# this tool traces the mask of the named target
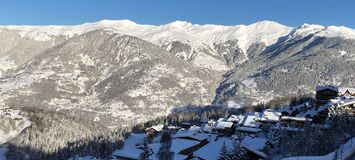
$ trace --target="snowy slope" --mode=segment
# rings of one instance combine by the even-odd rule
[[[242,25],[228,26],[207,24],[203,25],[194,24],[183,21],[177,21],[162,25],[157,26],[153,25],[144,25],[138,24],[129,20],[102,20],[102,21],[71,26],[0,26],[0,33],[3,31],[17,31],[22,38],[30,39],[43,42],[53,41],[58,37],[65,37],[66,40],[77,35],[82,35],[91,31],[103,29],[115,33],[134,36],[160,46],[169,51],[173,50],[173,54],[183,59],[191,61],[195,65],[200,67],[219,71],[223,71],[231,69],[229,61],[226,57],[234,57],[233,61],[236,63],[242,63],[249,59],[248,54],[248,49],[254,44],[263,43],[266,47],[276,43],[282,37],[287,37],[291,39],[295,37],[304,37],[311,34],[322,37],[340,37],[348,39],[355,39],[355,30],[341,26],[332,26],[326,27],[319,25],[315,25],[305,24],[296,28],[289,27],[272,21],[262,21],[247,25]],[[218,45],[232,49],[227,54],[226,50],[218,50]],[[173,46],[174,42],[178,42],[188,48],[181,48],[181,46]],[[236,41],[236,46],[230,47],[230,41]]]
[[[129,20],[103,20],[98,22],[72,26],[1,26],[0,29],[20,30],[19,34],[23,37],[31,38],[40,41],[45,41],[49,40],[54,36],[61,36],[63,35],[69,38],[74,36],[83,34],[93,30],[104,29],[110,30],[116,33],[126,34],[140,38],[159,45],[165,41],[176,41],[187,42],[194,45],[200,45],[204,44],[211,45],[217,42],[223,42],[230,40],[238,39],[240,48],[245,52],[253,42],[263,42],[267,45],[275,43],[278,38],[286,35],[290,32],[291,28],[271,21],[262,21],[249,25],[226,26],[218,25],[198,25],[183,21],[177,21],[164,25],[157,26],[151,25],[143,25],[137,24]]]
[[[26,118],[20,115],[18,110],[16,110],[2,111],[1,109],[0,114],[0,123],[1,121],[0,130],[0,145],[1,145],[14,138],[19,134],[26,128],[30,126],[31,126],[31,122]]]
[[[22,37],[31,38],[40,41],[46,41],[55,36],[65,36],[68,38],[86,33],[94,30],[103,29],[111,30],[112,32],[125,34],[135,36],[156,44],[161,44],[165,41],[178,41],[192,43],[195,45],[200,45],[204,44],[211,45],[214,43],[237,39],[240,48],[245,52],[252,43],[264,42],[268,46],[276,42],[278,38],[291,34],[305,36],[309,34],[315,34],[322,37],[329,37],[342,36],[340,37],[355,39],[355,30],[342,26],[331,26],[325,27],[320,25],[306,24],[296,28],[288,27],[272,21],[261,21],[248,25],[238,25],[232,26],[214,25],[210,24],[204,25],[193,24],[185,21],[177,21],[164,25],[155,26],[153,25],[144,25],[138,24],[129,20],[102,20],[102,21],[91,23],[85,23],[80,25],[68,26],[0,26],[0,33],[2,29],[17,30]]]

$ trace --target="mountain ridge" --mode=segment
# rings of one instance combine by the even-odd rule
[[[96,22],[69,26],[52,25],[44,26],[0,26],[0,32],[5,31],[17,32],[22,39],[32,40],[36,43],[56,43],[55,41],[67,40],[72,37],[81,35],[94,30],[106,30],[117,34],[133,36],[147,41],[164,48],[182,59],[191,61],[197,66],[204,68],[220,71],[225,71],[231,69],[231,65],[242,63],[249,59],[249,55],[248,50],[253,44],[264,43],[266,47],[274,45],[282,38],[291,39],[297,37],[306,37],[309,35],[314,35],[320,37],[341,37],[345,39],[355,39],[355,30],[342,26],[329,26],[325,27],[320,25],[308,24],[304,24],[296,28],[283,25],[277,22],[264,20],[247,25],[240,25],[228,26],[209,24],[201,25],[192,23],[185,21],[176,21],[163,25],[141,25],[129,20],[104,20]],[[226,49],[232,42],[234,51]],[[179,46],[185,45],[185,49],[175,49],[177,44]],[[235,56],[232,54],[240,54]],[[212,63],[217,65],[210,65]]]

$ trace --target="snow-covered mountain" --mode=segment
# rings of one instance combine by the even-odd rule
[[[93,23],[86,23],[81,25],[71,26],[1,26],[1,30],[17,30],[21,37],[25,37],[39,41],[50,41],[53,37],[64,36],[70,38],[77,35],[81,35],[94,30],[102,29],[109,30],[115,33],[121,33],[121,34],[134,36],[150,42],[154,44],[159,45],[167,41],[177,41],[190,44],[195,48],[205,45],[211,46],[215,43],[222,43],[231,40],[238,40],[238,46],[245,52],[252,43],[258,42],[262,42],[268,45],[275,43],[279,37],[287,35],[292,29],[292,28],[270,21],[262,21],[249,25],[226,26],[218,25],[198,25],[183,21],[177,21],[164,25],[157,26],[149,25],[140,25],[128,20],[119,20],[115,21],[109,20],[104,20]]]
[[[352,44],[355,38],[355,30],[340,26],[331,26],[327,27],[307,24],[294,28],[282,25],[276,22],[268,21],[262,21],[247,25],[226,26],[218,25],[199,25],[181,21],[177,21],[164,25],[140,25],[128,20],[105,20],[101,21],[72,26],[0,26],[0,60],[2,80],[1,88],[3,105],[6,105],[9,92],[17,91],[25,86],[39,85],[42,79],[48,79],[48,77],[58,77],[51,81],[61,86],[71,86],[67,89],[53,88],[63,92],[57,94],[63,97],[64,92],[69,93],[78,92],[75,94],[95,94],[85,90],[105,82],[111,84],[106,79],[113,75],[116,70],[126,68],[125,74],[133,71],[131,67],[145,60],[154,53],[147,53],[147,46],[154,45],[169,52],[173,55],[190,63],[182,64],[189,69],[198,70],[211,75],[214,83],[223,78],[219,75],[229,71],[218,88],[215,102],[226,102],[225,95],[229,95],[227,99],[237,99],[241,97],[236,95],[254,95],[255,99],[260,99],[257,93],[262,93],[270,98],[275,97],[269,95],[284,95],[273,93],[281,89],[275,88],[263,89],[262,83],[270,87],[271,80],[276,85],[272,76],[270,82],[265,81],[266,76],[261,74],[265,74],[276,68],[280,68],[276,76],[290,72],[290,67],[294,67],[300,64],[301,60],[308,60],[317,57],[317,62],[333,60],[340,60],[336,64],[340,66],[349,65],[351,70],[353,54]],[[84,77],[81,73],[86,73],[89,67],[94,67],[101,76]],[[57,97],[57,99],[46,99],[46,103],[58,106],[59,100],[65,107],[64,101]],[[162,60],[163,63],[160,68],[173,63],[185,63],[184,61],[170,60]],[[158,81],[169,72],[158,71],[159,73],[151,73]],[[214,95],[213,85],[208,89],[209,93],[205,93],[204,89],[199,89],[202,96],[206,94]],[[149,42],[131,45],[133,37]],[[234,85],[246,86],[235,90],[230,95],[228,87],[232,89]],[[327,80],[323,79],[315,79],[315,83],[324,82],[332,82],[336,80]],[[201,76],[195,83],[204,81],[209,78]],[[152,80],[145,79],[143,88],[150,84]],[[171,73],[178,79],[187,78],[182,75]],[[159,85],[160,89],[152,94],[172,86],[165,86]],[[166,55],[162,49],[153,54]],[[321,72],[326,72],[330,68],[324,67],[325,71],[316,70],[314,74]],[[145,69],[139,64],[136,70],[139,72]],[[150,89],[146,87],[142,94],[148,94]],[[128,92],[128,89],[121,92],[115,91],[116,95]],[[107,101],[93,102],[91,103],[102,104],[107,104]],[[119,36],[127,41],[113,40]],[[105,91],[117,86],[107,85]],[[333,52],[328,54],[314,54],[318,52],[329,52]],[[312,65],[321,64],[312,61],[307,63]],[[178,105],[196,102],[185,102],[171,105]],[[211,101],[200,99],[205,104]],[[180,71],[179,64],[174,69]],[[76,77],[69,82],[65,82],[70,78]],[[28,91],[20,94],[33,94]],[[132,36],[132,38],[122,37],[126,35]],[[108,57],[115,60],[103,60]],[[301,69],[294,69],[297,74]],[[296,85],[299,89],[303,85]],[[179,87],[186,88],[183,84]],[[108,99],[101,95],[102,99]],[[159,101],[165,101],[161,97]],[[135,106],[141,106],[135,102]],[[121,60],[119,55],[124,56]],[[71,64],[74,67],[68,68]],[[138,56],[133,56],[133,52]],[[217,70],[219,74],[214,74]],[[99,86],[98,90],[103,90]]]
[[[226,26],[218,25],[198,25],[183,21],[177,21],[164,25],[155,26],[153,25],[143,25],[137,24],[129,20],[104,20],[102,21],[72,26],[0,26],[1,35],[8,36],[5,38],[16,39],[14,41],[20,37],[35,44],[29,50],[41,50],[37,48],[44,48],[40,44],[45,43],[45,46],[52,46],[61,42],[66,39],[92,31],[101,29],[124,35],[130,35],[147,41],[164,48],[180,58],[191,61],[196,65],[202,67],[222,71],[230,69],[234,64],[243,62],[248,59],[248,50],[252,44],[258,43],[262,43],[268,46],[274,44],[282,37],[288,37],[290,38],[299,36],[304,37],[310,34],[322,37],[339,37],[355,39],[355,31],[350,28],[333,26],[325,27],[318,25],[311,25],[305,24],[297,28],[288,27],[272,21],[262,21],[247,25]],[[9,52],[14,43],[10,45],[6,45],[1,53]],[[234,44],[232,50],[221,49],[221,46],[228,47]],[[27,47],[22,50],[30,52]],[[9,44],[8,40],[1,44]],[[18,37],[14,36],[13,34],[18,35]]]
[[[0,89],[3,105],[9,105],[18,107],[31,106],[41,107],[52,110],[84,110],[92,114],[92,121],[106,121],[101,117],[113,116],[117,121],[140,122],[145,121],[151,118],[168,114],[172,107],[183,106],[190,104],[197,104],[206,105],[212,102],[214,95],[214,90],[217,86],[218,77],[209,77],[215,72],[202,70],[181,59],[171,55],[161,48],[143,40],[134,37],[112,33],[104,30],[96,30],[72,38],[61,44],[46,50],[29,61],[17,69],[12,76],[2,78]],[[109,118],[105,120],[115,126],[115,121]],[[153,112],[157,114],[151,116]]]
[[[340,26],[325,26],[305,24],[295,28],[286,26],[270,21],[263,21],[248,25],[227,26],[217,25],[199,25],[181,21],[158,26],[137,24],[128,20],[104,20],[98,22],[72,26],[0,26],[0,106],[20,109],[37,108],[44,112],[59,113],[80,119],[77,123],[84,119],[111,129],[128,126],[171,113],[171,109],[192,104],[203,105],[214,103],[219,104],[233,104],[238,107],[268,101],[276,97],[296,96],[313,92],[315,84],[334,84],[354,88],[355,80],[353,73],[355,69],[355,30]]]
[[[287,35],[292,28],[270,21],[263,21],[248,25],[229,26],[213,25],[197,25],[186,22],[180,21],[173,22],[166,25],[157,26],[149,25],[140,25],[128,20],[120,20],[116,21],[104,20],[98,22],[85,24],[74,26],[4,26],[0,27],[0,31],[4,34],[9,34],[8,32],[15,32],[23,39],[36,41],[32,43],[45,43],[56,44],[64,38],[66,39],[92,31],[101,29],[124,35],[129,35],[143,39],[156,45],[160,46],[181,58],[191,61],[198,66],[221,71],[229,69],[226,57],[234,52],[239,52],[244,55],[238,59],[233,61],[242,62],[248,58],[246,55],[247,50],[251,44],[261,42],[270,45],[276,42],[279,37]],[[232,40],[236,43],[232,51],[220,50],[220,46],[229,47]]]

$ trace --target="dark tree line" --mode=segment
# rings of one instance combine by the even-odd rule
[[[93,124],[91,119],[80,118],[80,119],[57,112],[44,111],[40,109],[32,108],[28,108],[21,111],[29,118],[32,123],[30,127],[26,129],[20,135],[8,142],[9,150],[7,153],[7,159],[11,160],[15,159],[16,160],[25,159],[25,157],[29,156],[33,159],[39,160],[43,159],[48,160],[66,159],[78,156],[92,156],[100,158],[106,158],[110,156],[112,152],[122,147],[123,145],[123,139],[128,136],[128,129],[117,130],[113,132],[105,127],[98,124]]]
[[[280,148],[279,152],[283,154],[283,155],[287,157],[292,156],[306,155],[311,156],[316,156],[325,155],[333,151],[342,144],[346,142],[349,138],[355,137],[355,127],[352,125],[355,124],[355,119],[347,115],[339,115],[332,117],[331,122],[329,128],[312,127],[311,124],[308,124],[303,128],[304,130],[300,132],[288,133],[290,132],[282,132],[280,139]]]

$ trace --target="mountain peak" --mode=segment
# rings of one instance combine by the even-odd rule
[[[192,23],[185,21],[178,20],[167,24],[166,26],[172,27],[183,28],[189,27],[193,25]]]
[[[299,36],[308,36],[308,35],[317,33],[324,29],[325,29],[325,27],[320,25],[312,24],[308,24],[306,23],[294,29],[290,35],[294,37]]]
[[[280,27],[284,27],[291,28],[287,26],[286,26],[274,21],[267,20],[264,20],[260,21],[253,23],[247,26],[252,27],[265,28]]]
[[[106,20],[102,20],[94,23],[96,23],[104,26],[107,26],[120,25],[125,26],[133,26],[138,25],[138,24],[132,21],[127,19],[119,20],[110,20],[104,19]]]

